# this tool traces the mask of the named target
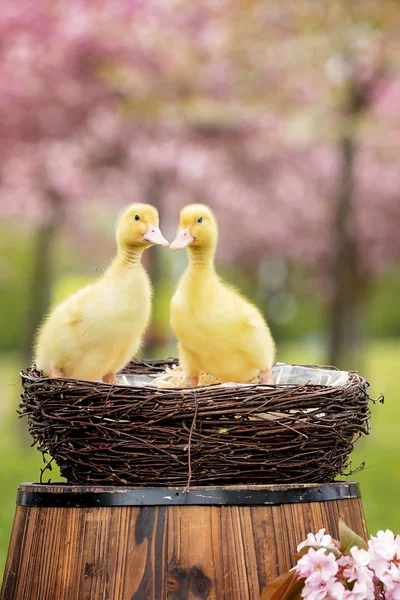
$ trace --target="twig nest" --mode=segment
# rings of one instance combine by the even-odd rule
[[[29,429],[39,450],[57,462],[64,477],[72,484],[127,485],[144,486],[187,485],[189,476],[192,485],[263,484],[304,482],[330,482],[350,468],[349,457],[355,442],[361,435],[369,433],[369,406],[368,383],[355,373],[343,373],[333,369],[287,365],[276,365],[274,376],[275,380],[288,378],[289,383],[279,383],[273,386],[246,384],[205,385],[190,389],[171,386],[183,383],[183,374],[176,366],[176,360],[134,361],[124,371],[128,380],[133,376],[148,376],[154,380],[151,385],[113,385],[77,380],[46,378],[32,367],[21,373],[23,389],[20,414],[28,419]],[[206,374],[200,383],[212,383]],[[301,383],[305,368],[309,378]]]

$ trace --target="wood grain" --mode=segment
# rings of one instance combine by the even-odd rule
[[[367,534],[361,500],[352,499],[270,506],[184,506],[64,508],[44,508],[17,506],[0,600],[257,600],[267,581],[292,567],[292,553],[309,532],[325,527],[333,537],[338,537],[338,520],[341,515],[348,525],[364,538]]]

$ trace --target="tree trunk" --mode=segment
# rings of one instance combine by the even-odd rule
[[[153,291],[153,306],[152,313],[153,317],[150,326],[145,335],[145,345],[144,349],[147,356],[152,357],[157,357],[157,353],[167,345],[168,339],[168,329],[159,322],[160,307],[160,303],[165,301],[165,297],[161,297],[161,289],[164,277],[164,268],[166,265],[163,255],[164,250],[158,246],[153,246],[149,251],[146,261],[146,265],[152,285]]]
[[[341,166],[338,189],[336,199],[335,239],[333,271],[334,287],[334,295],[331,307],[331,313],[329,337],[329,363],[349,369],[359,369],[362,365],[362,348],[364,329],[364,314],[368,291],[367,278],[361,271],[354,229],[355,225],[353,217],[354,207],[354,166],[357,149],[356,136],[359,118],[370,105],[377,91],[385,80],[387,65],[379,62],[367,82],[351,78],[347,91],[347,96],[343,109],[341,126],[342,132],[339,144],[341,159]],[[354,64],[350,70],[354,71]]]
[[[347,132],[340,141],[341,165],[340,177],[336,202],[336,216],[334,226],[335,241],[333,271],[334,293],[331,308],[329,339],[329,363],[349,370],[354,369],[359,369],[362,364],[362,351],[364,308],[366,292],[366,282],[360,271],[358,260],[356,243],[352,228],[353,220],[354,172],[354,164],[356,152],[356,145],[352,129],[352,124],[348,124]],[[356,114],[350,115],[355,118]]]
[[[53,245],[60,225],[62,213],[61,208],[62,204],[61,199],[55,194],[50,191],[48,198],[52,208],[52,213],[48,222],[42,225],[35,231],[32,252],[33,257],[32,278],[29,288],[29,296],[27,300],[27,308],[25,326],[21,337],[20,356],[22,368],[26,368],[32,363],[33,353],[33,344],[36,332],[50,305],[52,274]],[[25,420],[20,420],[20,434],[23,445],[29,447],[32,443]]]
[[[33,256],[32,281],[31,281],[26,320],[23,335],[21,347],[21,356],[24,367],[30,365],[32,360],[32,350],[35,333],[49,307],[52,275],[51,271],[52,253],[53,242],[55,238],[58,226],[56,222],[52,220],[50,222],[39,227],[35,232],[32,252]]]
[[[21,357],[24,366],[30,365],[33,354],[33,344],[36,332],[50,305],[50,301],[52,277],[53,245],[63,217],[63,199],[52,188],[47,188],[47,200],[51,209],[50,217],[47,222],[39,227],[35,232],[32,252],[33,256],[32,278],[30,288],[25,326],[21,342]]]
[[[165,255],[165,249],[155,245],[145,253],[145,265],[151,281],[153,290],[153,308],[152,312],[153,316],[150,326],[146,333],[144,350],[146,355],[150,357],[154,357],[168,344],[168,335],[169,329],[162,324],[159,317],[164,312],[160,303],[165,302],[165,298],[162,293],[162,288],[168,278],[168,264]],[[146,201],[156,207],[159,213],[159,223],[161,230],[163,226],[163,198],[164,186],[162,178],[157,175],[153,175],[148,181],[146,193]]]

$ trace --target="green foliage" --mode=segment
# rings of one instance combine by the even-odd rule
[[[257,273],[231,268],[225,268],[219,270],[224,278],[238,288],[243,294],[254,302],[262,311],[267,318],[274,336],[278,340],[294,340],[323,330],[325,325],[324,320],[326,307],[322,303],[316,293],[315,284],[315,279],[303,269],[293,269],[289,274],[285,285],[277,285],[267,281],[263,286],[257,283]]]
[[[152,326],[156,333],[156,337],[163,340],[168,338],[171,332],[169,323],[170,321],[170,302],[175,290],[173,279],[173,255],[171,260],[171,254],[163,252],[163,249],[157,248],[158,257],[158,284],[153,297],[152,320]]]
[[[0,351],[7,351],[15,349],[18,345],[20,340],[26,311],[26,300],[28,296],[30,283],[29,278],[31,263],[29,251],[30,238],[21,232],[11,229],[3,222],[0,228],[0,303],[0,312],[2,319],[0,342]]]
[[[90,278],[76,274],[69,276],[68,275],[57,280],[53,287],[52,294],[52,305],[56,306],[64,300],[69,296],[77,291],[84,286],[89,283],[89,279]]]
[[[343,554],[349,554],[352,547],[356,546],[357,548],[367,550],[368,546],[367,542],[364,540],[348,527],[344,521],[341,518],[339,521],[339,529],[340,549]]]
[[[368,335],[380,337],[386,336],[390,337],[395,336],[400,336],[399,300],[400,296],[400,269],[394,269],[381,276],[375,281],[371,291],[371,295],[367,313],[366,327]]]
[[[355,450],[352,455],[352,468],[356,468],[365,460],[366,466],[364,470],[349,477],[360,482],[364,509],[369,531],[374,534],[380,529],[390,529],[400,534],[400,513],[398,509],[398,500],[400,496],[400,478],[396,475],[398,471],[398,458],[400,454],[400,440],[398,432],[398,424],[400,420],[400,392],[396,375],[400,358],[400,343],[396,338],[369,342],[366,351],[365,370],[362,374],[371,382],[370,393],[376,399],[382,392],[386,397],[383,405],[379,402],[371,406],[371,434],[356,443]],[[307,364],[318,364],[324,360],[320,347],[310,344],[291,344],[278,346],[279,360],[286,362],[301,362]]]
[[[260,290],[257,284],[257,274],[236,269],[220,268],[221,275],[237,287],[261,309],[268,318],[275,338],[279,341],[292,341],[304,338],[317,340],[323,338],[326,325],[326,306],[321,300],[312,278],[303,270],[295,269],[290,274],[284,291],[267,289],[265,293]],[[0,352],[17,350],[23,333],[29,296],[31,265],[31,235],[25,230],[8,229],[4,223],[0,230],[0,267],[0,312],[8,317],[3,319],[0,340]],[[367,308],[366,326],[368,335],[379,338],[400,335],[400,320],[398,316],[398,299],[400,295],[400,272],[393,270],[378,279],[371,289],[370,301]],[[87,283],[100,273],[84,274],[77,269],[78,259],[74,251],[67,252],[61,237],[54,260],[56,276],[52,294],[52,304],[57,303]],[[152,324],[157,339],[166,339],[169,335],[169,303],[174,290],[173,264],[170,257],[162,252],[161,259],[162,276],[154,295],[153,318]]]
[[[398,430],[398,424],[400,420],[400,394],[398,381],[396,376],[400,359],[400,345],[398,339],[378,341],[368,347],[365,373],[371,384],[371,393],[376,399],[382,392],[385,397],[384,405],[378,402],[372,406],[371,433],[369,437],[365,438],[358,443],[352,457],[354,469],[365,459],[366,463],[366,469],[353,477],[360,481],[364,508],[367,517],[369,532],[374,533],[380,529],[391,528],[395,533],[400,533],[400,513],[397,508],[400,496],[400,479],[398,475],[398,458],[400,454],[400,440]]]

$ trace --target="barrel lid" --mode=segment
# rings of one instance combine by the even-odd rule
[[[207,505],[216,506],[226,505],[243,506],[260,506],[299,503],[321,502],[357,498],[361,496],[358,482],[349,481],[324,484],[302,484],[247,486],[222,486],[192,487],[187,491],[181,487],[154,487],[72,486],[61,484],[38,484],[28,483],[20,485],[17,495],[17,504],[26,507],[67,507],[71,508],[90,507],[145,506]]]

